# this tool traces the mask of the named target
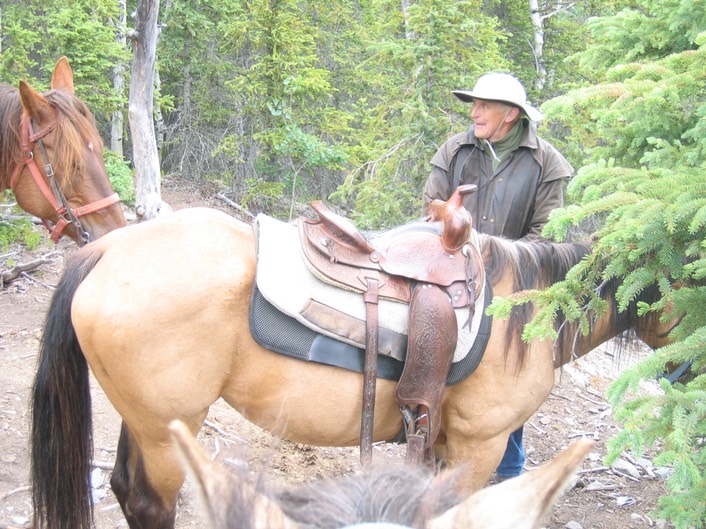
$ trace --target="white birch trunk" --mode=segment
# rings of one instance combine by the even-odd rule
[[[537,74],[534,85],[537,90],[541,90],[545,86],[547,75],[546,67],[543,56],[544,40],[544,18],[541,13],[538,0],[529,0],[529,5],[531,21],[533,29],[533,41],[532,46],[535,63],[535,67]]]

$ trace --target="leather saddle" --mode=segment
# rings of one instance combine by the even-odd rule
[[[468,307],[471,324],[476,296],[485,283],[483,263],[477,245],[473,243],[472,218],[463,205],[463,197],[477,190],[475,184],[457,187],[448,201],[435,200],[430,204],[428,218],[413,222],[368,238],[349,220],[331,211],[320,200],[310,204],[317,214],[317,219],[300,219],[299,226],[303,254],[311,271],[325,282],[361,293],[366,306],[366,349],[363,409],[361,424],[361,460],[365,465],[372,459],[372,431],[375,391],[378,327],[377,303],[380,297],[410,304],[409,342],[404,369],[396,395],[407,424],[408,460],[416,462],[432,457],[433,442],[439,431],[441,400],[458,332],[454,309]]]

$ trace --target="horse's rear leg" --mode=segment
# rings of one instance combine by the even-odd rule
[[[166,463],[160,465],[158,478],[149,476],[143,455],[125,423],[123,421],[118,445],[116,461],[110,483],[131,529],[173,529],[175,523],[177,494],[184,480],[184,475],[177,461],[165,451]],[[166,486],[158,491],[153,484],[157,481]],[[167,446],[164,450],[170,450]]]

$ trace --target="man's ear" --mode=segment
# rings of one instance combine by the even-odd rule
[[[519,108],[514,106],[510,106],[510,110],[505,118],[504,122],[512,122],[514,123],[520,116],[522,111]]]

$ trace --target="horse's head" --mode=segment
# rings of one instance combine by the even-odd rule
[[[573,472],[593,446],[593,442],[586,440],[577,442],[544,467],[478,492],[464,500],[459,500],[453,488],[454,476],[453,471],[434,477],[427,468],[395,465],[380,467],[352,476],[312,483],[297,490],[272,495],[256,490],[243,480],[206,456],[184,423],[173,421],[170,427],[175,444],[185,467],[200,493],[210,526],[216,529],[297,529],[301,527],[336,527],[377,529],[419,527],[430,529],[480,528],[487,529],[537,529],[552,505],[571,478]]]
[[[80,245],[103,235],[112,230],[127,225],[119,203],[119,197],[113,192],[103,160],[103,145],[92,115],[86,105],[74,93],[73,73],[66,58],[62,57],[55,66],[50,91],[42,95],[24,81],[20,81],[19,94],[22,107],[17,150],[18,159],[10,180],[10,186],[21,208],[41,219],[50,230],[55,243],[63,235],[68,235]]]

